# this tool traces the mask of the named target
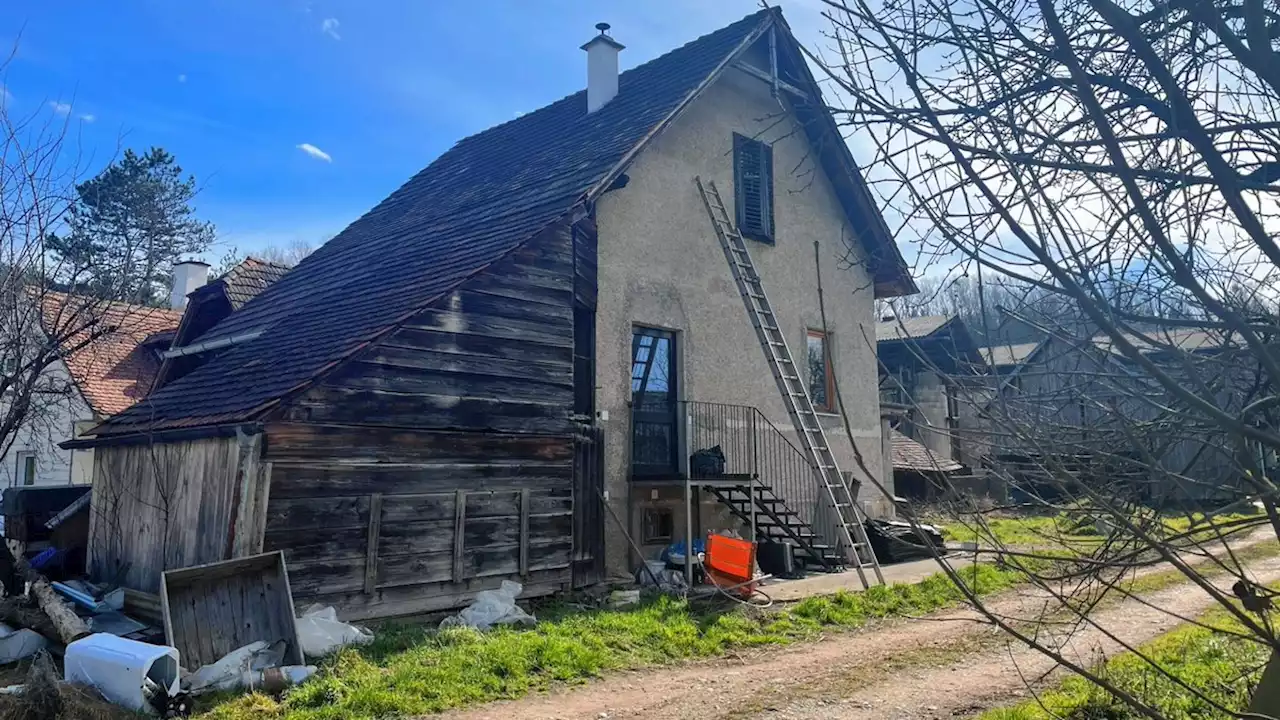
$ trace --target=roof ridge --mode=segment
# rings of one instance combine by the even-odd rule
[[[737,20],[703,34],[677,47],[669,49],[637,65],[619,73],[619,85],[624,76],[639,70],[672,54],[677,53],[705,40],[712,36],[729,30],[752,19],[758,19],[771,13],[781,17],[781,6],[772,6],[749,14]],[[570,100],[580,95],[584,96],[588,90],[584,87],[578,90],[519,114],[515,117],[477,131],[458,140],[448,149],[451,150],[477,137],[518,122],[528,115]]]

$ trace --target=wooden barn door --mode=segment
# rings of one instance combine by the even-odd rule
[[[580,429],[575,443],[573,513],[573,544],[572,584],[574,588],[586,587],[603,581],[605,577],[604,556],[604,510],[602,498],[604,476],[603,465],[603,430],[597,427],[583,425]]]

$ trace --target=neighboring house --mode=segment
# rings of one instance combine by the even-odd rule
[[[180,262],[175,268],[169,309],[119,303],[106,304],[94,299],[53,292],[43,294],[41,319],[46,331],[71,324],[85,324],[86,331],[98,336],[82,347],[77,334],[66,342],[77,349],[46,369],[42,380],[44,400],[17,432],[14,443],[0,459],[0,482],[5,486],[30,485],[88,484],[93,476],[93,449],[66,450],[58,446],[135,404],[160,382],[162,369],[175,362],[166,358],[172,345],[188,343],[281,277],[287,268],[250,257],[210,284],[204,284],[208,265],[198,262]],[[95,316],[79,322],[67,321],[68,312]]]
[[[619,75],[619,43],[604,32],[587,42],[588,89],[461,141],[267,289],[185,347],[209,359],[94,430],[95,466],[95,507],[119,497],[141,498],[94,514],[89,566],[96,576],[119,576],[127,586],[155,593],[162,570],[270,550],[284,550],[296,601],[332,604],[350,618],[408,614],[465,604],[476,592],[517,577],[529,597],[602,580],[606,571],[627,571],[631,538],[651,552],[682,536],[685,520],[679,493],[695,452],[718,444],[728,466],[754,468],[760,484],[802,482],[799,496],[777,492],[768,505],[819,518],[817,474],[804,453],[694,179],[716,182],[745,237],[780,327],[817,406],[834,455],[872,513],[893,512],[869,481],[893,482],[885,465],[872,336],[874,298],[911,293],[915,287],[781,14],[776,8],[760,12]],[[696,531],[744,526],[723,503],[697,504]],[[838,389],[862,462],[840,425]],[[819,312],[817,242],[828,323]],[[600,504],[604,497],[629,531],[621,533]],[[805,542],[824,537],[816,518]],[[164,514],[155,498],[165,492],[172,512]],[[747,447],[778,450],[769,460]]]
[[[905,406],[906,411],[897,429],[929,450],[933,456],[971,467],[978,467],[986,450],[976,409],[989,398],[990,379],[984,361],[964,323],[957,315],[883,319],[875,327],[880,368],[879,380],[881,403]]]
[[[0,481],[4,486],[86,484],[92,480],[93,450],[66,450],[58,446],[108,417],[128,408],[147,393],[181,316],[175,310],[119,303],[110,303],[57,292],[44,292],[40,301],[42,331],[53,335],[53,328],[84,325],[85,333],[73,335],[63,344],[75,349],[44,369],[32,407],[0,462]],[[76,323],[66,318],[74,314],[95,316]],[[86,343],[81,339],[87,335],[95,336]]]
[[[1238,443],[1215,424],[1196,424],[1197,413],[1183,413],[1177,400],[1145,371],[1115,349],[1108,335],[1083,338],[1049,337],[1021,355],[1021,362],[1007,364],[998,393],[985,412],[991,418],[994,466],[1032,481],[1048,467],[1071,468],[1083,476],[1132,479],[1137,496],[1149,502],[1199,502],[1232,497],[1243,470]],[[1236,414],[1252,401],[1257,362],[1239,341],[1213,331],[1183,328],[1151,328],[1146,331],[1155,344],[1131,337],[1146,358],[1174,378],[1184,378],[1190,387],[1209,388],[1220,408]],[[1159,464],[1158,483],[1147,482],[1153,475],[1144,469],[1152,457]],[[1187,375],[1189,362],[1196,379]]]

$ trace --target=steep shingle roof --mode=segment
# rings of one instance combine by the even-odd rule
[[[72,378],[95,414],[102,417],[120,413],[144,397],[151,386],[159,366],[159,360],[153,348],[142,346],[147,338],[175,330],[182,316],[178,311],[120,303],[105,304],[98,300],[48,291],[41,299],[42,320],[47,331],[63,334],[52,328],[83,329],[66,339],[63,346],[75,349],[63,358]],[[71,317],[80,314],[84,319]]]
[[[758,37],[780,13],[765,9],[620,75],[618,96],[598,111],[587,114],[585,90],[461,141],[275,283],[200,339],[209,341],[260,333],[152,394],[145,403],[100,428],[102,433],[129,432],[141,425],[154,429],[234,422],[257,416],[290,392],[301,389],[403,319],[516,248],[557,220],[594,192],[724,66],[736,51]],[[890,238],[885,253],[902,262]]]
[[[215,282],[220,282],[226,287],[224,291],[231,305],[233,311],[238,311],[250,300],[260,294],[267,288],[279,280],[291,269],[287,266],[247,256],[243,261],[234,266]]]

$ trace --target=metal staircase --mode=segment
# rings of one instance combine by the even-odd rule
[[[834,519],[836,550],[857,571],[864,588],[869,586],[864,568],[871,566],[880,584],[884,581],[866,533],[865,517],[841,474],[813,406],[805,383],[790,351],[744,240],[735,227],[713,181],[703,183],[700,177],[695,177],[695,182],[712,222],[741,295],[805,452],[816,472],[823,500]]]
[[[747,524],[756,526],[756,540],[765,539],[771,542],[792,542],[807,558],[807,563],[825,570],[836,570],[846,565],[846,559],[834,546],[824,543],[813,527],[787,506],[785,500],[779,497],[770,485],[757,484],[752,486],[723,487],[715,485],[705,486],[707,490],[735,516]]]

